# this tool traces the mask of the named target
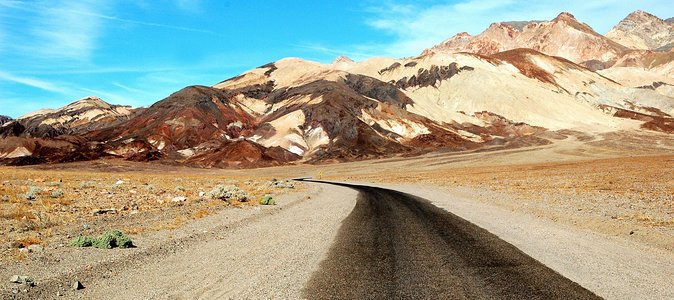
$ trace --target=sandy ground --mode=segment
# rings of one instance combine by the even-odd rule
[[[303,286],[330,246],[342,219],[346,217],[355,204],[356,192],[345,188],[315,187],[305,192],[289,194],[279,198],[279,205],[271,207],[246,207],[224,210],[218,214],[194,221],[180,228],[133,236],[138,248],[110,250],[87,248],[46,250],[42,256],[33,257],[19,264],[4,265],[0,270],[0,276],[8,278],[13,274],[27,274],[37,281],[37,286],[19,292],[19,298],[55,298],[59,292],[69,298],[92,299],[168,299],[276,298],[293,299],[300,298]],[[17,286],[2,280],[0,284],[3,298],[11,298],[11,289]],[[85,288],[79,291],[69,290],[73,280],[80,280]]]
[[[341,188],[321,187],[320,194],[295,206],[244,224],[234,229],[218,233],[208,242],[179,250],[168,256],[133,269],[117,274],[91,285],[81,296],[92,299],[144,298],[197,299],[226,299],[230,298],[263,299],[299,299],[304,285],[329,248],[342,220],[354,208],[356,192]]]

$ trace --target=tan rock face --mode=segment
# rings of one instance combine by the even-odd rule
[[[610,31],[605,35],[610,39],[632,49],[647,50],[670,50],[674,41],[674,24],[663,20],[651,14],[641,11],[635,11],[629,15],[618,24]]]
[[[562,13],[551,21],[507,22],[493,23],[487,30],[476,36],[471,36],[464,33],[459,34],[425,51],[425,55],[431,52],[469,52],[484,55],[490,55],[500,52],[520,48],[529,48],[550,55],[563,57],[577,63],[593,60],[605,62],[614,61],[625,52],[627,48],[598,34],[589,26],[576,20],[574,16],[568,13]]]

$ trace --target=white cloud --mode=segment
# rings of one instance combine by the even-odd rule
[[[505,21],[550,20],[563,11],[571,12],[582,22],[587,23],[600,33],[606,32],[632,11],[639,9],[651,12],[663,18],[674,16],[674,6],[670,5],[669,0],[648,0],[640,1],[602,0],[534,1],[495,0],[460,0],[431,5],[413,5],[390,2],[367,9],[373,16],[366,21],[367,25],[392,35],[395,41],[378,47],[385,50],[380,55],[399,57],[418,55],[422,51],[460,32],[467,32],[471,34],[478,34],[494,22]]]
[[[200,13],[203,11],[202,6],[202,1],[196,0],[174,0],[175,4],[179,9],[192,13]]]
[[[177,26],[165,24],[127,19],[114,16],[82,11],[74,11],[73,13],[79,14],[83,16],[92,17],[96,18],[109,20],[132,24],[170,29],[184,31],[204,33],[213,34],[218,34],[214,32],[215,31],[182,26]]]
[[[66,89],[59,85],[51,82],[29,77],[16,76],[16,75],[2,71],[0,71],[0,80],[8,81],[40,89],[46,91],[60,93],[65,93]]]
[[[89,60],[93,52],[97,47],[96,43],[102,29],[102,23],[100,18],[87,18],[81,14],[94,14],[97,10],[104,9],[107,4],[103,1],[51,1],[39,3],[36,10],[36,19],[29,32],[35,37],[35,42],[30,46],[31,50],[46,58],[65,58],[79,60]]]

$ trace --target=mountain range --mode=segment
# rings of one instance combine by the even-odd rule
[[[0,164],[52,163],[113,157],[139,161],[156,160],[202,167],[234,168],[268,166],[299,162],[313,163],[364,159],[402,155],[416,155],[436,150],[452,151],[548,144],[556,131],[569,130],[591,133],[622,131],[655,131],[674,134],[674,24],[640,10],[629,15],[604,36],[566,12],[550,21],[503,22],[493,24],[477,36],[461,33],[423,51],[417,58],[372,58],[358,63],[341,56],[328,65],[295,58],[287,58],[258,67],[212,86],[189,86],[146,108],[111,105],[96,97],[81,99],[57,110],[40,110],[15,119],[0,117]]]

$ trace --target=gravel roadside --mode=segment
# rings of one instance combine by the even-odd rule
[[[310,199],[290,208],[279,210],[265,217],[246,222],[235,228],[214,233],[206,242],[177,250],[173,253],[143,264],[136,268],[119,273],[92,283],[77,296],[86,299],[228,299],[232,298],[251,299],[294,299],[301,298],[303,287],[326,254],[340,226],[341,221],[352,211],[358,192],[346,188],[336,187],[311,187],[317,190]]]
[[[328,187],[311,187],[305,191],[280,196],[277,200],[278,205],[234,208],[188,223],[177,229],[132,236],[137,248],[109,250],[90,248],[70,248],[47,249],[24,262],[0,266],[0,299],[14,299],[12,289],[19,288],[15,299],[109,299],[224,298],[244,296],[251,298],[299,298],[303,284],[328,249],[341,221],[353,208],[357,193],[349,189]],[[9,283],[8,278],[17,274],[30,276],[38,284],[34,287]],[[80,281],[86,288],[76,291],[70,290],[74,280]]]

